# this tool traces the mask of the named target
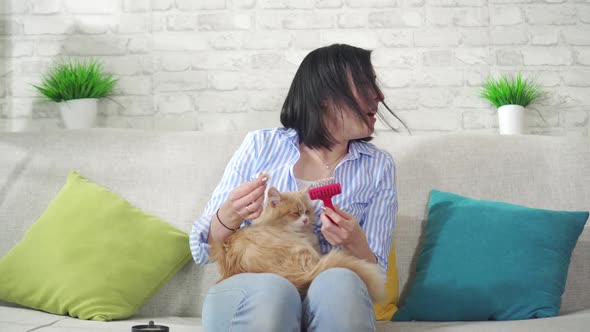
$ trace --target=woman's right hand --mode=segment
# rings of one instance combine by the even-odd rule
[[[230,224],[232,228],[239,228],[239,227],[243,220],[252,220],[258,218],[262,213],[265,190],[268,179],[268,175],[261,172],[255,180],[243,183],[230,192],[228,199],[222,206],[219,211],[220,214],[224,220],[231,220]]]

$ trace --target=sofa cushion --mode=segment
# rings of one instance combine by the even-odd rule
[[[426,238],[420,253],[416,275],[406,300],[393,318],[397,321],[417,320],[438,321],[477,320],[511,320],[558,316],[571,254],[588,218],[588,212],[576,212],[543,210],[499,202],[477,200],[450,193],[433,190],[430,197]]]
[[[130,317],[142,306],[181,268],[191,259],[187,234],[154,216],[144,213],[113,193],[72,172],[69,176],[65,185],[38,220],[26,233],[22,240],[0,260],[0,299],[52,313],[87,319],[106,321]]]
[[[9,308],[0,306],[0,331],[38,331],[65,332],[82,331],[87,332],[130,331],[132,326],[139,325],[145,325],[152,319],[156,324],[168,326],[172,332],[198,332],[203,331],[201,318],[157,315],[153,316],[140,316],[127,320],[106,322],[79,320],[65,316],[58,316],[28,309]],[[383,321],[377,322],[377,332],[421,332],[425,331],[434,332],[495,332],[499,331],[514,332],[533,332],[544,331],[577,332],[583,331],[590,323],[590,309],[562,316],[542,319],[519,321],[456,322],[387,322]]]
[[[541,331],[548,332],[577,332],[586,331],[589,323],[590,325],[590,310],[586,310],[562,316],[548,318],[510,321],[456,322],[377,322],[377,331],[382,332],[389,331],[394,332],[398,331],[409,332],[479,332],[537,332]]]

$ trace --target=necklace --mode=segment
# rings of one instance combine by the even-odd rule
[[[311,149],[315,155],[319,158],[324,165],[326,170],[327,169],[332,170],[332,165],[340,160],[345,156],[346,156],[347,152],[340,156],[338,158],[331,162],[326,162],[319,154],[315,149]]]

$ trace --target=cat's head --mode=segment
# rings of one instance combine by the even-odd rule
[[[279,226],[284,226],[293,231],[300,231],[311,230],[316,217],[313,211],[308,195],[306,191],[292,192],[279,192],[276,188],[272,187],[268,190],[267,198],[267,202],[262,213],[261,217],[257,219],[257,222],[271,224]]]

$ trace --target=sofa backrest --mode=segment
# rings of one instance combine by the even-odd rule
[[[0,133],[0,256],[6,254],[22,237],[27,229],[35,222],[64,184],[70,171],[75,170],[88,179],[116,193],[137,207],[170,223],[188,234],[193,222],[201,213],[223,171],[225,164],[239,144],[244,135],[227,136],[190,132],[151,132],[101,129],[99,130],[61,131],[21,133]],[[199,268],[191,261],[153,298],[141,310],[141,314],[156,315],[199,316],[205,290],[216,280],[215,265]]]
[[[225,164],[239,145],[245,133],[236,133],[229,135],[198,132],[150,132],[134,130],[95,129],[91,130],[17,133],[0,133],[0,256],[4,255],[21,239],[25,232],[37,219],[65,182],[69,172],[73,170],[118,194],[136,206],[169,222],[189,234],[193,222],[200,214],[222,174]],[[396,161],[400,209],[396,229],[396,250],[402,295],[404,295],[413,269],[422,228],[424,224],[429,190],[434,189],[450,191],[477,198],[500,200],[536,207],[555,209],[590,210],[590,145],[588,139],[533,136],[508,137],[492,135],[445,135],[408,137],[403,135],[381,134],[375,140],[376,145],[390,152]],[[217,278],[215,265],[199,267],[190,262],[139,311],[141,315],[199,316],[206,290]],[[578,290],[587,290],[590,285],[587,276],[590,269],[590,235],[586,230],[579,241],[572,260],[562,311],[590,308],[590,294]]]
[[[396,162],[399,205],[397,224],[394,234],[401,294],[400,301],[404,300],[416,263],[417,255],[426,222],[429,193],[433,189],[451,192],[478,199],[501,201],[528,206],[534,208],[589,211],[590,207],[590,139],[582,137],[565,137],[526,135],[518,136],[450,134],[451,135],[410,136],[379,135],[374,142],[378,146],[392,153]],[[590,294],[587,290],[590,286],[590,227],[587,222],[585,230],[579,239],[571,260],[566,287],[561,308],[562,314],[585,308],[590,308]]]

